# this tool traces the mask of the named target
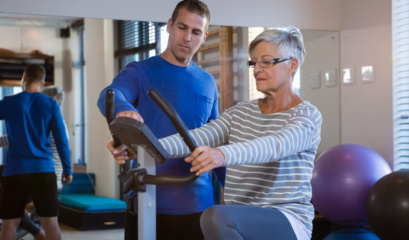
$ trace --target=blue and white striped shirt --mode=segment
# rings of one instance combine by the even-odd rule
[[[215,120],[191,132],[198,145],[206,145],[212,147],[217,147],[225,154],[225,164],[227,169],[224,196],[225,204],[251,205],[269,208],[275,208],[291,215],[302,222],[308,230],[312,231],[312,221],[314,217],[314,209],[311,203],[312,192],[310,182],[317,150],[320,140],[322,118],[318,109],[307,101],[305,101],[290,109],[282,112],[270,114],[264,114],[260,112],[257,99],[240,103],[225,111]],[[167,151],[174,157],[187,156],[191,153],[178,134],[160,140]]]

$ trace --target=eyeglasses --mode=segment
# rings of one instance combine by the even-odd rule
[[[257,61],[248,61],[247,63],[248,67],[252,68],[256,67],[255,66],[257,62],[259,66],[263,68],[267,68],[272,66],[278,63],[289,60],[294,59],[291,57],[287,58],[273,58],[275,59],[267,58],[263,58]]]

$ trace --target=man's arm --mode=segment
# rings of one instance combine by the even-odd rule
[[[97,105],[102,115],[106,117],[105,109],[106,97],[106,92],[109,88],[113,90],[115,94],[114,105],[114,114],[117,116],[119,112],[132,111],[137,113],[137,112],[136,108],[130,103],[132,102],[128,102],[127,98],[120,89],[116,88],[112,86],[108,86],[102,91],[101,92],[98,100]],[[125,116],[131,117],[132,115],[133,114],[129,114]]]
[[[139,88],[137,82],[138,77],[138,73],[137,69],[133,66],[128,66],[123,70],[114,78],[113,82],[101,91],[97,104],[98,107],[102,115],[106,116],[105,111],[106,92],[109,88],[114,91],[114,115],[117,116],[119,112],[128,111],[132,111],[137,112],[135,104],[137,100],[139,93]]]
[[[114,91],[114,117],[129,117],[137,120],[143,123],[143,119],[138,112],[135,104],[137,101],[139,95],[138,78],[138,71],[136,67],[131,64],[129,64],[126,68],[121,71],[115,78],[111,84],[101,91],[97,104],[99,109],[102,114],[106,117],[105,109],[106,97],[106,92],[109,88]],[[124,164],[127,159],[136,157],[132,153],[127,151],[125,145],[118,146],[115,148],[113,142],[109,142],[107,146],[108,149],[120,165]],[[116,153],[113,152],[116,148]]]
[[[209,123],[211,119],[212,120],[216,119],[219,115],[219,109],[218,96],[218,92],[216,88],[214,99],[215,99],[215,100],[213,104],[212,111],[211,109],[211,114],[208,121]]]

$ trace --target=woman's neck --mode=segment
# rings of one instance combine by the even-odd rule
[[[258,104],[261,112],[264,114],[269,114],[273,113],[282,112],[292,108],[296,106],[302,102],[303,101],[298,95],[294,93],[290,93],[283,96],[275,96],[274,94],[268,95],[264,98],[260,100],[259,100]]]

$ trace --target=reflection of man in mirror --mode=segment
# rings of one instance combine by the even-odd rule
[[[2,220],[1,239],[16,239],[16,231],[25,212],[26,205],[30,196],[34,204],[47,239],[58,240],[62,238],[58,222],[58,199],[57,184],[52,152],[50,144],[50,133],[53,135],[63,169],[62,184],[69,184],[72,180],[71,159],[68,140],[62,115],[57,101],[41,93],[40,89],[45,83],[45,68],[38,64],[31,64],[25,67],[21,82],[22,92],[14,95],[4,97],[0,102],[0,119],[6,121],[9,147],[2,175],[2,194],[0,210],[0,216]]]
[[[185,0],[178,3],[171,17],[167,23],[167,31],[169,35],[167,48],[161,54],[139,62],[131,62],[118,74],[110,85],[102,91],[98,101],[98,106],[102,113],[105,114],[105,90],[110,89],[115,90],[115,111],[116,117],[130,117],[145,123],[159,139],[177,132],[168,119],[147,95],[149,88],[155,88],[173,106],[190,130],[201,126],[218,116],[218,93],[214,78],[192,61],[192,57],[205,41],[207,36],[210,17],[209,9],[203,2],[196,0]],[[200,216],[203,211],[214,204],[213,188],[209,174],[202,174],[195,182],[186,185],[170,186],[156,186],[157,202],[157,239],[204,239],[200,227]],[[136,193],[132,193],[128,200],[128,210],[126,214],[125,233],[125,239],[137,239],[138,234],[137,209],[137,202]],[[187,163],[182,158],[169,160],[162,164],[156,165],[157,175],[189,175],[191,165]],[[114,148],[113,142],[109,142],[108,147],[120,165],[129,160],[137,157],[127,152],[124,145]],[[224,177],[224,168],[220,168],[220,176]],[[137,161],[133,161],[133,166],[137,168]]]

